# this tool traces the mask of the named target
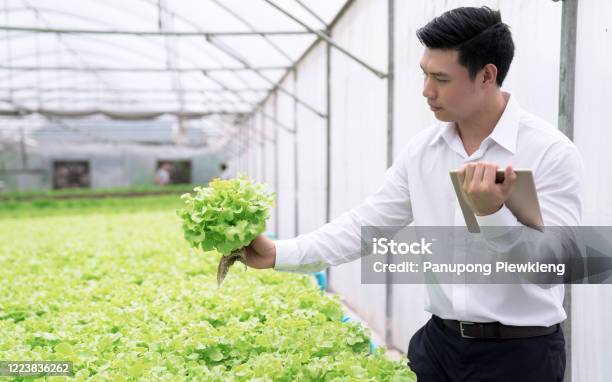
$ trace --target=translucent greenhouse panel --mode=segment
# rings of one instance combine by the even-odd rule
[[[276,170],[280,164],[276,159],[276,141],[274,143],[276,126],[273,119],[274,115],[274,102],[275,96],[271,96],[268,101],[263,107],[263,116],[264,120],[263,124],[265,133],[272,141],[266,143],[265,150],[265,180],[269,187],[276,192],[276,181],[277,177]],[[271,216],[268,222],[267,228],[268,232],[275,233],[277,226],[277,222],[276,218],[278,206],[276,204],[275,208],[271,209]]]
[[[394,152],[396,156],[411,138],[425,129],[437,123],[422,94],[423,76],[419,65],[424,49],[416,37],[416,31],[437,14],[443,12],[439,2],[418,1],[410,2],[404,2],[398,1],[396,5],[396,20],[404,20],[396,23],[395,32],[395,91],[394,114],[395,118],[394,141]],[[425,285],[407,285],[397,284],[392,287],[392,345],[403,352],[407,352],[409,339],[429,318],[431,314],[424,310],[425,302]]]
[[[21,146],[5,142],[0,144],[0,191],[37,189],[46,188],[45,178],[46,173],[45,162],[35,151],[35,147],[26,144],[25,159],[23,163],[23,157],[20,150]],[[31,171],[20,171],[27,169]]]
[[[295,225],[295,190],[294,177],[297,176],[294,169],[294,143],[295,135],[283,129],[279,129],[278,134],[278,154],[279,166],[277,198],[279,212],[278,229],[279,238],[284,239],[296,236]],[[288,96],[281,93],[278,96],[278,119],[279,123],[291,129],[293,128],[294,108],[294,100]],[[293,91],[293,76],[289,75],[281,85],[288,90]]]
[[[262,176],[262,160],[263,140],[261,134],[261,120],[255,115],[250,125],[249,132],[250,148],[251,146],[250,155],[250,173],[253,179],[257,181],[257,182],[261,182]]]
[[[108,188],[120,186],[129,186],[128,178],[123,165],[125,158],[125,154],[120,156],[99,154],[91,158],[90,162],[92,177],[92,188]]]
[[[17,160],[19,151],[15,145],[2,144],[0,147],[0,180],[3,190],[13,190],[17,189],[17,176],[11,172],[12,169],[18,168],[19,164]]]
[[[6,48],[0,51],[6,65],[0,78],[11,78],[2,82],[13,88],[36,88],[36,94],[17,94],[14,99],[17,106],[33,109],[104,109],[189,110],[208,111],[229,110],[249,112],[262,95],[254,96],[205,93],[206,98],[184,95],[165,100],[151,100],[130,96],[132,88],[157,88],[150,93],[183,89],[187,83],[193,90],[235,88],[270,88],[283,75],[284,71],[316,37],[278,9],[264,2],[222,1],[159,3],[155,0],[140,0],[133,4],[114,1],[87,4],[85,8],[76,9],[72,1],[60,0],[51,5],[43,1],[32,0],[26,8],[18,1],[6,1],[5,23],[10,27],[29,27],[59,29],[58,34],[50,30],[26,31],[3,31],[7,41]],[[319,30],[334,17],[345,0],[316,0],[304,1],[317,15],[313,15],[302,5],[293,1],[276,0],[278,6],[305,21],[310,27]],[[147,34],[158,30],[164,32],[228,32],[251,33],[255,31],[293,33],[263,37],[259,35],[160,36]],[[262,68],[259,74],[242,67],[249,65]],[[90,33],[85,31],[113,31],[119,33],[110,34]],[[73,94],[75,87],[81,92],[89,90],[89,94]],[[54,87],[56,93],[49,98],[46,92]],[[218,70],[222,67],[233,67],[236,71]],[[145,33],[129,36],[129,31]],[[76,28],[82,32],[73,33]]]
[[[587,3],[578,2],[574,135],[575,141],[583,156],[586,183],[583,208],[583,225],[612,225],[612,196],[608,190],[612,187],[612,172],[603,170],[612,162],[612,153],[609,148],[609,144],[612,140],[612,112],[609,99],[609,86],[612,82],[612,74],[609,69],[612,51],[608,48],[612,46],[612,4],[605,0],[598,0]],[[612,375],[612,352],[609,339],[612,338],[612,330],[609,325],[612,320],[612,308],[603,301],[612,301],[612,285],[575,285],[572,289],[573,334],[572,338],[573,354],[573,381],[608,381]]]
[[[221,159],[216,155],[208,154],[203,155],[197,155],[192,157],[192,183],[197,184],[207,184],[213,177],[218,177],[220,171],[220,167]]]
[[[405,353],[407,352],[410,338],[415,332],[427,322],[431,315],[423,309],[425,303],[426,289],[425,285],[394,284],[392,291],[392,319],[391,323],[392,341],[391,345],[396,348]]]
[[[335,50],[332,50],[332,158],[331,217],[336,217],[361,203],[369,195],[375,192],[382,183],[386,167],[386,133],[387,129],[386,82]],[[387,41],[386,25],[387,15],[385,6],[381,6],[382,2],[356,2],[333,30],[332,37],[341,45],[379,70],[386,71]],[[345,296],[347,303],[377,331],[381,333],[384,329],[385,294],[383,285],[362,285],[360,278],[360,260],[330,269],[330,286],[332,290]]]
[[[299,205],[299,233],[306,233],[325,225],[326,186],[326,119],[319,116],[303,106],[298,106],[298,171],[299,193],[298,197]],[[326,48],[324,44],[320,44],[313,49],[298,68],[297,94],[301,99],[321,112],[326,114]]]
[[[269,180],[271,177],[268,160],[269,162],[268,156],[269,150],[274,148],[273,136],[268,131],[267,125],[270,123],[262,112],[256,114],[258,128],[257,135],[260,142],[260,174],[259,179],[262,183],[267,184],[270,189],[272,189],[273,185]]]
[[[250,177],[256,181],[258,180],[259,169],[258,164],[259,160],[258,155],[259,141],[255,135],[255,131],[257,127],[256,117],[247,123],[247,130],[245,131],[247,135],[249,143],[248,154],[248,173]]]
[[[572,381],[584,381],[605,382],[609,381],[612,374],[612,366],[609,362],[612,356],[610,348],[610,339],[612,335],[608,324],[612,321],[612,310],[609,304],[603,302],[612,301],[612,285],[572,285],[572,292]]]
[[[557,127],[558,116],[560,49],[561,11],[561,3],[549,1],[540,2],[524,1],[499,1],[499,8],[502,14],[503,21],[509,25],[515,42],[515,56],[503,87],[516,95],[519,102],[523,108],[552,124]]]
[[[442,11],[436,2],[426,1],[414,1],[408,2],[396,1],[395,52],[395,90],[394,115],[395,119],[394,140],[394,154],[398,154],[409,140],[418,133],[438,122],[429,108],[425,99],[422,95],[423,81],[424,77],[419,65],[424,49],[416,36],[416,30],[421,27],[436,15]]]
[[[154,178],[156,169],[155,162],[151,156],[141,152],[134,152],[126,163],[126,169],[129,182],[130,185],[147,185],[151,184]]]
[[[612,6],[609,2],[597,0],[594,7],[581,5],[578,10],[578,28],[576,58],[576,67],[574,139],[581,151],[585,165],[586,187],[583,220],[584,224],[601,225],[608,225],[612,223],[612,199],[609,192],[601,192],[612,187],[612,172],[602,170],[602,165],[612,163],[612,155],[609,148],[609,142],[612,142],[612,112],[610,108],[609,89],[612,78],[608,64],[612,57],[611,49],[601,49],[612,46],[612,26],[609,21],[612,16]]]

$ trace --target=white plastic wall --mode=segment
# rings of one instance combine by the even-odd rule
[[[332,106],[331,131],[332,146],[331,197],[331,218],[336,217],[361,203],[366,196],[376,191],[382,182],[386,167],[387,83],[337,51],[333,49],[331,78],[332,92],[331,102]],[[357,1],[333,30],[333,38],[341,45],[379,70],[386,71],[387,61],[387,47],[386,43],[387,13],[386,2]],[[357,261],[330,269],[330,286],[333,291],[346,296],[346,302],[367,321],[373,329],[381,333],[384,329],[385,296],[384,285],[361,285],[360,261]]]
[[[298,193],[299,223],[298,227],[299,233],[312,231],[325,223],[326,183],[326,120],[301,105],[297,109],[298,113],[297,146],[299,155],[298,164]],[[298,70],[297,92],[302,100],[324,113],[326,112],[326,47],[320,44],[307,55]]]
[[[169,159],[178,159],[191,160],[192,166],[192,182],[198,184],[206,183],[219,172],[219,158],[207,149],[192,149],[183,147],[165,146],[157,146],[145,147],[137,145],[124,144],[118,145],[86,143],[77,145],[73,144],[66,145],[49,143],[42,146],[30,149],[28,153],[28,162],[29,168],[38,169],[40,173],[17,176],[19,183],[19,189],[29,189],[52,188],[52,172],[53,162],[57,160],[84,160],[90,163],[91,188],[100,188],[124,187],[132,185],[141,185],[152,184],[158,160]]]
[[[610,191],[612,184],[612,172],[606,169],[612,162],[612,153],[608,145],[612,140],[612,104],[609,97],[612,74],[609,69],[612,58],[612,4],[609,0],[579,1],[577,31],[575,108],[574,139],[583,156],[586,176],[586,191],[584,199],[583,224],[612,226],[612,197]],[[609,343],[612,338],[612,330],[609,325],[612,320],[612,309],[609,303],[612,299],[612,285],[573,285],[572,290],[572,320],[573,373],[574,381],[612,381],[612,348]]]
[[[501,10],[503,21],[510,25],[516,46],[515,57],[504,85],[525,109],[556,125],[558,117],[561,11],[562,3],[545,0],[452,1],[448,0],[396,0],[395,5],[395,107],[394,153],[398,153],[413,135],[435,122],[421,94],[422,75],[418,65],[423,49],[415,35],[416,30],[434,17],[454,7],[487,5]],[[331,219],[358,204],[380,185],[386,166],[386,83],[336,50],[332,50],[331,95]],[[612,224],[612,197],[602,191],[612,187],[612,172],[600,171],[612,162],[612,155],[605,145],[612,140],[612,114],[606,91],[612,82],[612,75],[608,69],[612,56],[612,4],[607,0],[595,0],[588,3],[580,2],[578,26],[575,121],[575,141],[583,154],[587,170],[584,223],[606,225]],[[294,136],[277,128],[279,156],[275,163],[274,144],[266,145],[265,181],[274,186],[274,167],[279,166],[278,206],[279,210],[278,233],[281,238],[294,237],[294,176],[299,176],[299,233],[308,232],[324,224],[325,182],[325,122],[301,106],[298,111],[298,173],[294,172]],[[572,368],[574,381],[609,381],[612,377],[612,353],[608,339],[612,337],[612,330],[605,325],[612,321],[612,308],[601,301],[612,301],[612,289],[607,286],[572,286]],[[376,68],[387,71],[387,1],[357,0],[331,32],[334,40]],[[385,291],[383,285],[361,285],[359,261],[330,269],[330,286],[377,331],[384,332]],[[393,285],[392,346],[406,352],[410,337],[430,316],[423,311],[424,287],[420,285]],[[325,112],[325,50],[322,44],[309,53],[298,67],[297,95]],[[277,92],[278,118],[284,124],[293,128],[293,99]],[[264,105],[265,114],[273,116],[275,96]],[[274,123],[266,119],[265,130],[269,138],[274,136]],[[247,169],[244,151],[242,157],[235,160],[238,168]],[[293,90],[293,78],[289,75],[282,87]],[[277,222],[272,218],[269,227],[276,228]]]
[[[279,210],[278,232],[279,238],[288,238],[296,235],[295,226],[295,194],[294,177],[298,175],[294,169],[295,164],[294,157],[294,135],[284,129],[279,129],[277,134],[278,144],[277,143],[279,167],[278,180],[277,206]],[[281,92],[278,96],[278,111],[277,116],[278,122],[287,127],[293,129],[294,127],[294,100]],[[293,91],[294,87],[293,78],[291,74],[281,86],[289,91]]]

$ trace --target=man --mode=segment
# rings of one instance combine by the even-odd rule
[[[169,163],[165,162],[160,165],[155,175],[155,184],[160,185],[165,185],[170,184],[171,178],[172,165]]]
[[[228,173],[229,173],[228,167],[226,163],[224,162],[222,163],[221,163],[219,167],[220,173],[218,177],[221,179],[229,179],[230,177]]]
[[[424,76],[423,95],[440,124],[420,133],[409,142],[386,174],[382,186],[362,204],[315,231],[289,240],[271,241],[263,237],[256,238],[248,247],[247,264],[253,267],[308,272],[360,258],[360,226],[401,226],[412,222],[418,226],[449,226],[465,224],[448,175],[450,169],[460,168],[461,186],[477,217],[483,239],[493,246],[499,238],[489,226],[510,230],[522,225],[504,204],[512,190],[516,177],[512,167],[532,169],[544,222],[547,226],[578,226],[581,218],[581,187],[582,161],[574,144],[551,125],[521,109],[515,97],[500,89],[513,59],[514,46],[508,26],[501,22],[501,14],[486,7],[478,8],[465,7],[451,10],[436,18],[416,33],[426,48],[420,63]],[[564,337],[559,324],[567,317],[563,308],[564,284],[546,288],[533,284],[428,284],[426,308],[433,316],[411,339],[408,351],[409,365],[421,381],[562,381],[565,367]],[[505,169],[505,181],[495,184],[495,172],[498,166]],[[530,245],[519,238],[514,244]]]

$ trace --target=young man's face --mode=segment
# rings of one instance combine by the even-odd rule
[[[481,74],[477,75],[475,80],[470,79],[468,70],[458,62],[458,51],[454,50],[426,49],[421,60],[420,65],[424,73],[423,95],[438,120],[448,122],[452,122],[465,120],[478,111],[482,104],[484,94],[484,87],[478,85]]]

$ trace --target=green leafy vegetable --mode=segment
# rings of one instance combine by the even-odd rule
[[[21,377],[0,379],[10,381],[169,381],[245,382],[250,381],[353,381],[408,382],[417,379],[403,362],[392,361],[381,351],[369,354],[369,332],[357,323],[341,323],[343,312],[337,298],[321,293],[310,277],[268,270],[228,276],[221,294],[215,289],[216,253],[199,256],[181,236],[181,228],[173,218],[175,206],[160,197],[160,208],[120,212],[101,206],[99,212],[76,215],[72,210],[59,215],[0,220],[0,360],[68,360],[74,363],[75,377]]]
[[[215,250],[222,254],[218,269],[217,278],[219,286],[224,279],[230,266],[238,260],[246,264],[245,253],[243,248],[264,231],[270,208],[274,206],[274,193],[268,192],[263,184],[255,184],[243,176],[229,180],[215,179],[209,183],[208,187],[196,187],[193,194],[187,193],[181,196],[185,203],[185,207],[177,211],[183,222],[183,228],[185,239],[194,247],[207,251]]]

